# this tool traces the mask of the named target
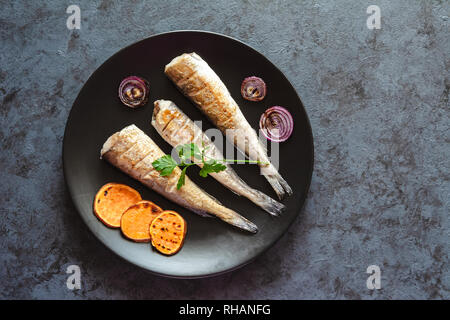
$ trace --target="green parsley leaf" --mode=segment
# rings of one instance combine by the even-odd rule
[[[164,156],[156,160],[152,163],[152,166],[158,171],[159,171],[161,176],[166,176],[170,175],[178,164],[176,162],[170,155],[164,155]]]
[[[222,171],[226,169],[226,166],[223,164],[219,163],[215,160],[207,160],[209,161],[205,161],[204,164],[199,173],[200,176],[205,177],[210,173],[213,173]]]
[[[177,185],[177,189],[179,189],[185,184],[185,180],[186,170],[188,167],[186,167],[188,166],[184,167],[178,180]]]

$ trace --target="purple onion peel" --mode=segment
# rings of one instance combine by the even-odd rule
[[[251,76],[244,79],[241,85],[241,94],[244,99],[251,101],[261,101],[266,95],[266,91],[267,91],[265,82],[260,78],[255,76]]]
[[[289,111],[284,108],[280,106],[273,106],[265,111],[262,115],[259,122],[260,128],[265,137],[270,140],[276,142],[282,142],[287,140],[291,135],[293,131],[294,123],[293,118]]]
[[[149,83],[145,79],[135,76],[129,76],[123,80],[120,84],[119,89],[119,97],[122,102],[127,106],[132,108],[136,108],[144,105],[148,102],[149,90]]]

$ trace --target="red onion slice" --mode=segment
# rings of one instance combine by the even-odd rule
[[[265,111],[261,116],[259,124],[262,132],[266,138],[272,141],[277,142],[282,142],[287,140],[291,135],[293,131],[294,123],[292,116],[289,111],[284,108],[280,106],[273,106]]]
[[[123,80],[120,84],[119,89],[119,97],[122,102],[128,107],[135,108],[144,105],[148,102],[149,90],[149,86],[148,82],[144,79],[136,76],[129,76]]]
[[[244,99],[251,101],[260,101],[265,98],[266,92],[266,85],[264,81],[260,78],[255,76],[251,76],[253,77],[248,77],[244,79],[241,85],[241,94]]]

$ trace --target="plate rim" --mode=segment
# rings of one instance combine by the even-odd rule
[[[130,44],[122,48],[114,53],[100,64],[92,73],[83,84],[71,106],[65,125],[64,133],[62,143],[62,162],[64,182],[72,203],[85,224],[93,235],[107,248],[117,256],[129,263],[142,269],[146,272],[162,277],[176,279],[198,279],[215,277],[232,272],[249,264],[265,253],[277,243],[286,233],[303,210],[309,193],[314,169],[314,161],[315,157],[314,150],[314,138],[310,121],[307,111],[298,93],[286,75],[268,58],[250,45],[242,41],[231,36],[211,31],[199,30],[180,29],[164,32],[154,34]],[[74,106],[78,100],[83,89],[90,79],[94,77],[104,64],[125,50],[149,39],[175,33],[203,33],[229,39],[237,42],[246,47],[272,65],[285,79],[297,97],[306,116],[307,130],[310,136],[309,143],[311,149],[310,168],[308,168],[310,173],[307,182],[304,195],[300,198],[301,204],[300,208],[295,216],[275,239],[255,256],[233,267],[221,271],[198,275],[188,276],[182,276],[159,272],[150,269],[145,265],[128,259],[114,249],[95,232],[81,212],[80,207],[74,199],[73,191],[69,185],[65,156],[68,123],[73,116]]]

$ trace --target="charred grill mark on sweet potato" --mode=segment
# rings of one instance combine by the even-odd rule
[[[181,248],[184,242],[186,231],[186,222],[179,214],[173,211],[163,211],[151,224],[150,230],[152,245],[160,252],[167,255],[172,255],[178,252]]]

